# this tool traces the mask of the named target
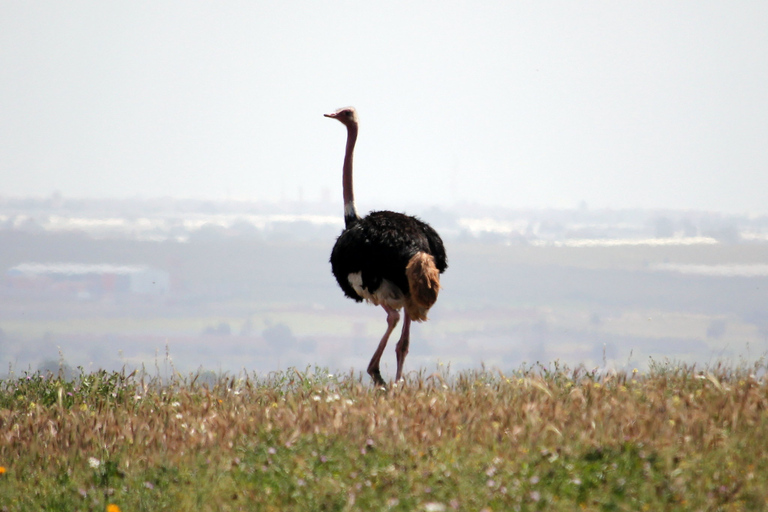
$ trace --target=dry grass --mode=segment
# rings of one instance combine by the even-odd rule
[[[768,390],[761,363],[749,368],[711,368],[701,371],[689,366],[654,365],[648,374],[604,374],[554,367],[523,368],[511,375],[484,372],[411,376],[408,383],[382,392],[355,375],[331,376],[325,371],[289,371],[264,377],[223,378],[210,385],[178,376],[165,383],[141,374],[87,373],[72,381],[34,375],[0,382],[0,488],[0,510],[105,510],[108,504],[118,504],[121,510],[594,510],[761,510],[768,507]]]

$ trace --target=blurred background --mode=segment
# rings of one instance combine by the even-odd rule
[[[534,361],[635,368],[661,357],[701,364],[758,359],[768,347],[768,209],[765,205],[768,158],[768,7],[763,3],[506,2],[394,2],[383,6],[302,2],[67,2],[3,2],[0,13],[0,360],[13,372],[60,367],[111,368],[173,364],[179,371],[266,371],[311,365],[363,371],[386,325],[384,312],[345,300],[330,274],[329,251],[342,228],[341,173],[345,132],[321,115],[346,105],[356,105],[361,121],[355,180],[358,210],[391,209],[419,215],[444,235],[450,266],[430,322],[416,326],[406,370],[492,366],[505,371]],[[383,360],[394,368],[393,347]]]

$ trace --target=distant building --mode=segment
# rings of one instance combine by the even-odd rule
[[[72,263],[23,263],[10,268],[6,273],[6,281],[9,288],[20,290],[54,292],[86,298],[111,294],[163,295],[169,291],[169,274],[165,271],[141,265],[88,264]]]

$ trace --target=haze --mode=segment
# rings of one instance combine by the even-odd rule
[[[446,205],[473,203],[520,208],[539,207],[666,208],[765,213],[768,162],[768,3],[762,2],[391,2],[379,5],[349,2],[3,2],[0,6],[0,182],[4,196],[111,198],[157,197],[268,200],[340,200],[340,170],[345,132],[321,114],[351,103],[361,115],[356,182],[360,211],[413,204]]]

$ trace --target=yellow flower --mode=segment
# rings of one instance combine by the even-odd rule
[[[106,508],[106,512],[120,512],[120,508],[117,505],[113,504],[108,504]]]

